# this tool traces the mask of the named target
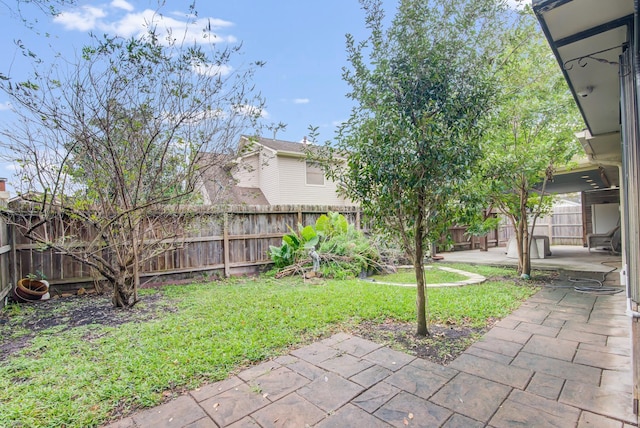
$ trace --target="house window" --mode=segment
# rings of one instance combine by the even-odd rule
[[[322,167],[316,162],[306,161],[306,183],[309,185],[324,185],[324,171]]]

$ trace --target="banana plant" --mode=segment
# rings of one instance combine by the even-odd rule
[[[304,257],[310,249],[315,249],[319,242],[320,238],[313,227],[309,225],[304,227],[299,224],[297,234],[293,229],[289,227],[289,233],[285,234],[282,239],[282,246],[269,246],[270,257],[274,262],[276,268],[284,267],[293,264],[300,258]]]

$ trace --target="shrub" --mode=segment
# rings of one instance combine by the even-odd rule
[[[368,271],[379,266],[380,257],[375,247],[363,233],[350,224],[342,214],[330,212],[319,217],[315,224],[306,226],[298,225],[298,233],[289,228],[290,232],[284,236],[282,247],[270,246],[270,256],[279,272],[279,277],[303,272],[312,261],[309,256],[310,251],[316,250],[321,260],[320,271],[323,276],[341,279],[352,278],[358,275],[363,271]]]

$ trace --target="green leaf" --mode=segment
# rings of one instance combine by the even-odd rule
[[[319,241],[319,237],[318,236],[314,236],[309,240],[305,242],[304,247],[306,249],[310,249],[315,248]]]
[[[298,237],[294,234],[290,233],[283,236],[283,242],[287,244],[294,249],[298,249],[300,246],[300,241]]]
[[[303,241],[308,242],[315,238],[317,241],[317,234],[315,230],[312,226],[309,225],[304,227],[301,231],[301,235],[303,239]]]
[[[324,214],[322,214],[316,221],[315,228],[317,232],[321,232],[326,233],[329,226],[330,221],[328,216]]]
[[[346,234],[348,230],[348,222],[346,218],[341,214],[338,214],[337,218],[334,221],[334,226],[337,232],[342,234]]]

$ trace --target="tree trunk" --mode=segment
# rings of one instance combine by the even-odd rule
[[[530,236],[528,229],[528,222],[524,222],[523,239],[523,250],[522,259],[518,264],[522,266],[519,272],[522,275],[531,275],[531,256],[530,252],[531,242]]]
[[[518,275],[522,273],[523,250],[524,252],[523,240],[522,221],[517,221],[515,229],[516,245],[518,256],[518,262],[517,271]]]
[[[530,253],[530,240],[528,226],[528,214],[527,210],[528,192],[523,185],[520,189],[519,223],[518,221],[517,226],[516,235],[518,251],[518,274],[521,275],[525,274],[530,275],[531,268]]]
[[[417,330],[416,334],[419,336],[429,336],[427,317],[427,298],[424,277],[424,266],[423,262],[424,254],[424,230],[422,210],[421,210],[417,217],[414,241],[415,246],[414,261],[413,259],[417,288],[417,296],[416,300],[417,308]]]
[[[145,242],[139,242],[137,237],[143,237],[143,233],[141,231],[141,222],[137,221],[134,228],[134,234],[132,237],[133,261],[132,274],[132,288],[133,286],[132,295],[133,303],[130,305],[133,306],[138,300],[138,291],[140,283],[140,261],[139,263],[140,250],[143,246]]]
[[[126,271],[121,271],[121,273],[113,284],[113,290],[112,303],[115,308],[131,308],[136,302],[135,294],[136,294],[134,279],[131,276],[126,274]]]

